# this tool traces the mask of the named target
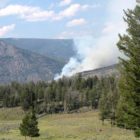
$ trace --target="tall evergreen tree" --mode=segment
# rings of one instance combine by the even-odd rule
[[[124,18],[125,21],[128,25],[127,34],[122,36],[120,34],[120,40],[118,43],[118,47],[121,52],[123,52],[126,57],[125,58],[120,58],[121,70],[121,77],[119,89],[120,89],[120,99],[118,107],[117,115],[117,119],[118,125],[127,128],[136,130],[135,131],[136,136],[140,136],[140,6],[137,5],[134,10],[128,10],[127,12],[125,11],[126,18]]]
[[[33,137],[38,137],[39,135],[38,123],[35,113],[35,112],[32,108],[32,113],[30,118],[28,130],[28,136]]]
[[[21,133],[21,135],[25,136],[25,140],[26,140],[26,138],[28,135],[29,134],[28,131],[29,126],[30,116],[27,114],[23,119],[21,124],[20,125],[19,129]]]
[[[38,123],[35,113],[35,112],[32,108],[32,113],[30,114],[25,115],[25,116],[22,121],[22,123],[21,123],[19,128],[21,133],[21,135],[25,136],[25,140],[26,140],[27,135],[28,136],[32,138],[33,137],[38,137],[39,135]]]
[[[117,82],[118,84],[117,79],[116,81],[114,77],[109,77],[107,78],[102,79],[104,82],[104,86],[102,88],[102,92],[101,97],[99,101],[99,105],[100,115],[101,120],[104,121],[104,119],[110,119],[111,123],[112,126],[115,122],[116,113],[116,109],[118,101],[119,96],[118,93],[117,84],[118,86]]]

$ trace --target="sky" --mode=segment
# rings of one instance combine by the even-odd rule
[[[115,4],[118,4],[122,9],[122,5],[124,6],[123,8],[125,9],[134,5],[135,0],[0,0],[0,37],[5,37],[28,38],[80,38],[89,36],[96,37],[100,36],[104,32],[109,32],[109,30],[112,30],[113,26],[111,22],[108,22],[110,17],[112,18],[111,12],[115,13],[116,17],[112,20],[114,21],[119,19],[121,17],[117,17],[117,12],[118,10]],[[116,13],[113,11],[116,10]]]

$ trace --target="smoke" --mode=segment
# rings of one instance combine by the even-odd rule
[[[56,75],[55,79],[58,79],[64,76],[71,76],[76,73],[84,71],[89,70],[95,69],[100,67],[109,65],[114,64],[118,62],[118,56],[121,55],[116,45],[119,39],[118,36],[119,33],[124,34],[127,26],[124,22],[122,18],[123,16],[123,9],[134,8],[135,4],[135,0],[111,0],[109,4],[108,5],[108,19],[103,23],[104,27],[101,32],[99,37],[93,38],[95,37],[89,36],[83,37],[80,39],[75,39],[75,46],[76,56],[72,57],[69,61],[63,68],[61,74],[57,75]]]

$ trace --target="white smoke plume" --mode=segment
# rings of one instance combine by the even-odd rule
[[[71,76],[76,73],[88,70],[95,69],[100,67],[109,65],[114,64],[118,62],[118,56],[120,55],[118,50],[116,44],[118,41],[118,34],[121,33],[121,34],[125,33],[126,27],[126,25],[123,20],[123,9],[134,8],[136,4],[136,0],[110,0],[109,4],[108,5],[108,17],[107,22],[103,23],[104,27],[99,37],[95,38],[91,36],[80,38],[82,39],[75,39],[75,47],[76,53],[77,55],[71,58],[70,59],[68,63],[63,67],[61,74],[57,75],[54,79],[58,79],[64,76]]]

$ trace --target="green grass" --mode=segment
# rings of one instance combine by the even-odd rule
[[[61,114],[49,115],[39,119],[40,137],[38,138],[33,138],[36,140],[140,140],[135,138],[133,132],[115,127],[111,127],[110,123],[105,121],[105,125],[102,125],[102,123],[98,118],[98,112],[92,111],[91,112],[70,114]],[[21,136],[18,127],[21,121],[18,116],[17,120],[12,118],[11,120],[1,120],[0,125],[0,140],[24,140],[24,137]],[[21,114],[23,113],[19,113],[21,118]],[[0,118],[2,118],[2,114],[0,115],[1,117]],[[17,113],[18,111],[20,109],[17,109]]]
[[[0,120],[6,120],[4,121],[8,120],[6,121],[11,120],[21,120],[24,115],[24,111],[19,107],[15,107],[17,108],[1,108],[0,111]]]

